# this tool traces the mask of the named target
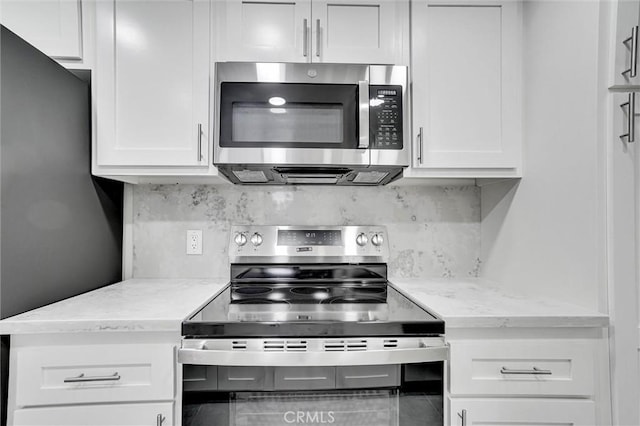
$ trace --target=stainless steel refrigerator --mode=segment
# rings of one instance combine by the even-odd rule
[[[122,184],[91,177],[91,153],[90,92],[89,83],[82,80],[2,26],[0,34],[0,318],[4,318],[113,283],[121,279],[122,222]],[[2,424],[6,423],[6,391],[9,337],[3,336],[0,357],[2,368]]]

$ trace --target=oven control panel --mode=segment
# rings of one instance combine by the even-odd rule
[[[386,228],[382,226],[338,226],[332,227],[324,226],[320,227],[308,226],[266,226],[248,225],[246,226],[233,226],[230,233],[229,250],[230,257],[233,262],[245,257],[260,257],[262,261],[285,262],[292,258],[305,258],[310,261],[329,261],[333,262],[341,260],[345,262],[364,260],[386,262],[388,258],[388,241]]]

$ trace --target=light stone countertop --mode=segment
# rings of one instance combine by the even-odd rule
[[[0,334],[63,333],[107,331],[162,331],[179,332],[182,321],[222,289],[226,284],[226,279],[131,279],[49,305],[0,321]],[[390,278],[392,284],[434,314],[445,320],[445,328],[486,327],[606,327],[609,322],[608,316],[573,305],[547,299],[538,299],[510,294],[494,286],[491,282],[479,279],[420,279]]]
[[[14,316],[0,321],[0,334],[65,333],[107,331],[159,331],[180,332],[183,320],[221,290],[226,284],[225,279],[130,279]]]
[[[445,321],[445,328],[488,327],[606,327],[609,323],[609,316],[574,305],[550,299],[536,298],[513,294],[499,288],[492,282],[480,279],[421,279],[389,278],[392,284],[422,306]]]

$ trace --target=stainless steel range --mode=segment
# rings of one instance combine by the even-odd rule
[[[385,227],[374,226],[297,227],[289,226],[244,226],[232,228],[229,245],[231,282],[224,290],[182,324],[183,342],[177,358],[184,365],[183,392],[183,425],[286,425],[290,424],[381,425],[443,425],[443,364],[449,354],[442,338],[444,322],[405,297],[387,281],[388,237]]]

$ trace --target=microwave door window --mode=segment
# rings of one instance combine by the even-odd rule
[[[335,104],[314,105],[306,104],[289,104],[278,106],[261,103],[239,103],[233,103],[232,122],[232,140],[237,143],[250,142],[278,143],[289,144],[293,143],[308,144],[313,143],[332,144],[343,144],[343,105]]]
[[[358,136],[357,86],[346,84],[256,83],[226,82],[221,84],[220,97],[220,146],[241,148],[258,147],[353,149],[357,148]]]

